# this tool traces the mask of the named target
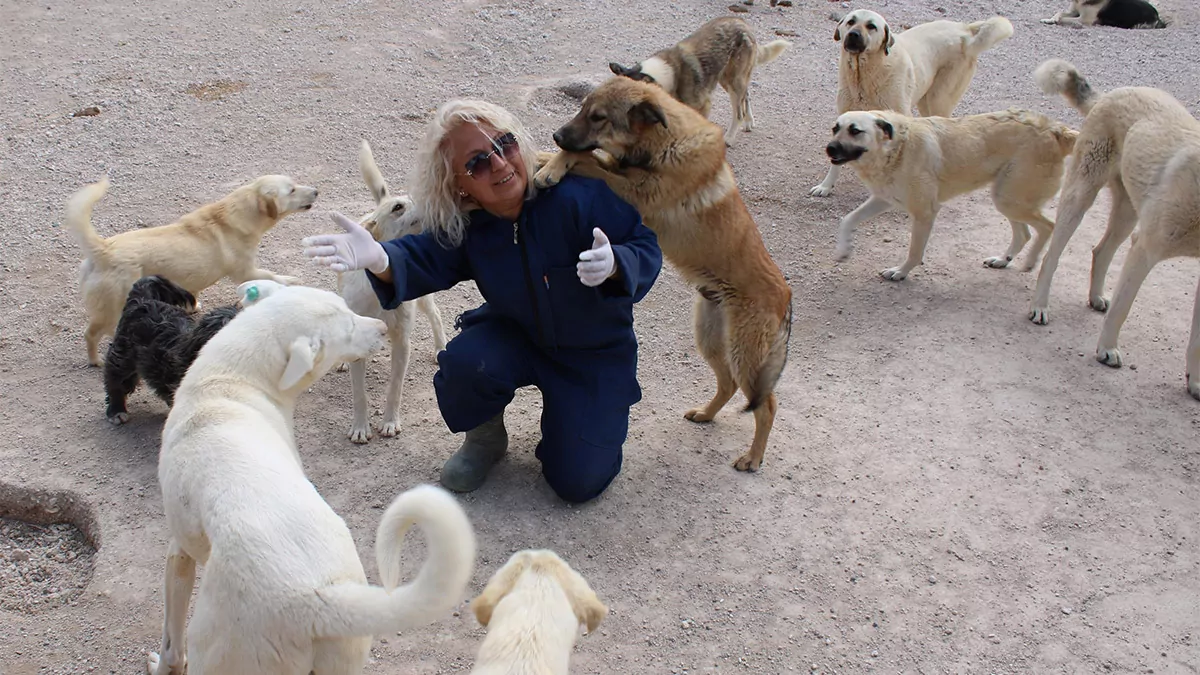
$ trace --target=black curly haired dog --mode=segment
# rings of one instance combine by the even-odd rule
[[[106,416],[111,423],[119,425],[127,421],[126,399],[142,378],[170,407],[176,389],[201,347],[241,310],[237,305],[218,307],[195,319],[190,315],[196,310],[196,299],[191,293],[162,276],[153,275],[140,278],[130,290],[104,363],[104,381],[106,393]]]

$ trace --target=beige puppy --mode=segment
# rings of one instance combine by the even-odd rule
[[[99,340],[114,333],[131,287],[137,279],[149,275],[162,275],[195,295],[227,276],[236,283],[265,278],[287,284],[299,281],[295,277],[282,276],[256,266],[257,250],[262,236],[288,214],[310,209],[318,196],[316,188],[296,184],[289,176],[266,174],[218,200],[181,217],[176,223],[122,233],[106,239],[99,236],[91,224],[92,207],[108,192],[108,179],[86,186],[69,198],[65,221],[86,252],[80,268],[80,288],[89,321],[85,336],[90,365],[100,366]]]
[[[826,150],[833,164],[850,164],[872,193],[869,199],[841,220],[834,257],[841,261],[849,257],[856,225],[897,206],[909,213],[912,229],[908,257],[902,265],[881,271],[882,277],[898,282],[920,263],[937,214],[942,204],[957,196],[991,185],[994,205],[1010,222],[1013,237],[1005,254],[984,260],[986,266],[1003,269],[1017,256],[1029,239],[1028,225],[1038,232],[1023,269],[1031,270],[1054,225],[1041,213],[1042,206],[1058,192],[1065,157],[1071,153],[1077,133],[1037,113],[1012,108],[1005,111],[956,118],[930,117],[915,118],[889,111],[854,111],[840,115]]]
[[[1200,124],[1180,102],[1163,90],[1146,87],[1122,87],[1103,94],[1096,92],[1071,64],[1057,58],[1042,63],[1034,72],[1035,81],[1048,93],[1059,93],[1085,116],[1058,204],[1054,232],[1040,270],[1028,318],[1036,324],[1047,324],[1050,287],[1062,253],[1101,189],[1107,185],[1111,196],[1111,210],[1104,235],[1093,249],[1088,304],[1098,311],[1108,311],[1109,301],[1103,294],[1104,282],[1114,254],[1134,229],[1139,217],[1132,191],[1146,189],[1129,181],[1149,181],[1155,178],[1126,176],[1123,158],[1127,137],[1134,124],[1149,120],[1161,128],[1190,131],[1200,128]]]
[[[548,550],[524,550],[516,553],[491,578],[482,593],[471,602],[471,608],[480,624],[489,628],[472,671],[472,675],[567,675],[570,655],[581,626],[593,633],[608,611],[584,579],[555,553]]]
[[[240,285],[245,308],[204,346],[182,380],[163,430],[158,476],[170,538],[164,588],[164,630],[161,656],[151,653],[146,665],[151,675],[345,675],[362,672],[373,636],[420,625],[449,612],[459,601],[473,570],[475,546],[471,525],[456,499],[440,488],[422,485],[398,496],[381,517],[374,546],[383,587],[369,585],[350,531],[305,475],[293,430],[296,398],[339,362],[365,358],[383,346],[387,328],[381,320],[353,315],[341,297],[330,291],[263,280]],[[402,573],[400,542],[414,523],[422,529],[429,553],[414,582],[398,587]],[[191,621],[186,620],[198,562],[205,568]]]
[[[950,117],[975,75],[979,55],[1013,35],[1013,27],[1006,18],[998,16],[982,21],[968,23],[940,20],[921,24],[901,33],[894,33],[883,17],[876,12],[859,9],[846,14],[835,31],[834,40],[842,42],[837,99],[838,115],[849,111],[888,110],[911,116],[915,105],[922,116]],[[811,195],[824,197],[831,194],[839,174],[839,167],[832,164],[824,181],[810,190]]]
[[[419,308],[429,321],[433,333],[435,353],[442,351],[447,343],[440,313],[433,296],[424,296],[412,302],[406,302],[392,310],[383,310],[364,271],[338,275],[338,291],[345,299],[351,310],[360,315],[382,319],[388,326],[391,367],[383,421],[379,431],[382,437],[396,436],[400,423],[400,406],[411,349],[411,335],[416,319],[415,310]],[[377,204],[376,210],[360,219],[360,223],[378,241],[388,241],[419,232],[419,228],[411,199],[405,195],[392,195],[373,157],[369,144],[363,141],[359,157],[360,170]],[[372,430],[369,422],[365,377],[366,362],[361,360],[350,363],[353,398],[353,421],[348,438],[355,443],[366,443],[372,438]]]

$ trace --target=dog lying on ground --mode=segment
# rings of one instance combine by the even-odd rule
[[[786,362],[792,315],[792,291],[764,245],[756,225],[739,193],[719,128],[696,111],[673,98],[659,87],[617,76],[601,84],[586,97],[578,114],[553,135],[562,152],[541,154],[535,180],[540,187],[557,183],[568,171],[605,181],[615,193],[639,211],[648,227],[656,232],[661,250],[698,294],[694,316],[697,347],[717,377],[717,393],[707,405],[689,410],[684,417],[695,422],[710,422],[740,388],[748,400],[747,410],[755,412],[755,433],[750,449],[733,463],[739,471],[759,469],[778,405],[774,390]]]
[[[982,21],[968,23],[940,20],[922,24],[895,35],[884,18],[876,12],[859,9],[846,14],[835,31],[834,39],[841,42],[837,97],[838,115],[850,111],[887,110],[911,116],[915,105],[921,116],[952,117],[954,109],[969,86],[976,71],[978,56],[1013,35],[1013,27],[1006,18],[998,16]],[[811,195],[824,197],[831,194],[839,174],[839,166],[832,164],[823,182],[810,190]]]
[[[1029,242],[1029,224],[1037,234],[1023,269],[1031,271],[1054,226],[1040,210],[1059,190],[1065,158],[1074,148],[1077,132],[1038,113],[1016,109],[1003,111],[957,118],[929,117],[915,118],[889,111],[849,112],[839,116],[826,152],[834,165],[850,164],[872,193],[869,199],[841,220],[834,257],[843,261],[851,254],[853,234],[858,224],[898,205],[910,215],[912,229],[908,256],[903,264],[880,272],[885,279],[902,281],[921,261],[940,205],[957,196],[991,185],[993,202],[1012,226],[1011,244],[1003,255],[986,259],[983,264],[995,268],[1005,268]]]
[[[718,83],[728,93],[732,107],[732,117],[724,141],[731,147],[740,130],[751,131],[754,123],[748,92],[754,68],[774,60],[792,44],[787,40],[777,39],[759,46],[750,27],[744,20],[734,17],[719,17],[709,21],[674,46],[657,52],[647,59],[630,67],[610,62],[610,70],[616,75],[659,85],[669,94],[708,117],[711,109],[711,97]]]
[[[400,423],[400,405],[411,349],[411,335],[416,319],[415,310],[419,308],[428,320],[432,329],[436,354],[445,348],[446,338],[440,313],[433,296],[424,296],[412,302],[405,302],[394,310],[384,311],[364,272],[338,275],[338,291],[356,314],[382,319],[387,324],[391,353],[391,367],[385,412],[379,435],[385,437],[396,436]],[[405,195],[392,196],[385,181],[374,160],[369,144],[363,140],[359,158],[360,170],[377,204],[376,210],[359,221],[377,241],[388,241],[419,232],[419,228],[411,199]],[[353,443],[366,443],[373,437],[369,421],[365,377],[365,360],[350,363],[354,412],[349,438]]]
[[[1158,180],[1158,176],[1127,175],[1126,170],[1151,170],[1152,164],[1126,164],[1124,158],[1126,141],[1132,126],[1144,120],[1165,129],[1188,131],[1199,129],[1200,124],[1179,101],[1163,90],[1147,87],[1122,87],[1103,94],[1096,93],[1073,65],[1058,59],[1051,59],[1041,64],[1034,72],[1034,79],[1045,92],[1060,94],[1085,116],[1058,202],[1054,232],[1040,270],[1028,318],[1036,324],[1047,324],[1050,287],[1060,258],[1069,240],[1094,202],[1101,188],[1108,186],[1111,198],[1111,210],[1104,235],[1093,249],[1088,304],[1097,311],[1108,311],[1109,301],[1103,293],[1108,268],[1116,251],[1132,232],[1139,219],[1132,192],[1140,191],[1139,200],[1149,190],[1148,183]]]
[[[482,593],[471,602],[471,608],[479,623],[489,629],[472,670],[472,675],[567,675],[570,655],[581,626],[585,626],[589,633],[594,632],[608,611],[584,579],[555,553],[548,550],[524,550],[516,553],[492,576]]]
[[[106,395],[106,417],[113,425],[121,425],[129,419],[125,401],[142,379],[170,408],[178,384],[202,347],[240,311],[237,305],[218,307],[195,320],[190,314],[196,310],[196,299],[191,293],[162,276],[152,275],[139,279],[132,287],[104,361],[104,380]]]
[[[108,178],[80,189],[69,199],[65,221],[86,252],[80,268],[80,288],[89,321],[85,336],[90,365],[100,366],[99,343],[104,336],[113,335],[130,288],[139,277],[158,274],[169,278],[195,296],[227,275],[236,283],[264,278],[287,284],[299,281],[295,277],[281,276],[256,266],[257,249],[262,236],[288,214],[310,209],[319,194],[315,188],[298,185],[288,176],[266,175],[240,187],[218,201],[205,205],[168,225],[125,232],[106,239],[99,236],[91,224],[92,207],[108,192]]]
[[[1047,323],[1046,303],[1051,277],[1063,247],[1106,182],[1112,198],[1112,208],[1106,232],[1093,251],[1090,303],[1094,309],[1107,312],[1098,342],[1096,360],[1117,368],[1124,363],[1118,344],[1119,334],[1142,283],[1156,264],[1171,257],[1200,257],[1200,123],[1173,96],[1159,89],[1129,86],[1098,95],[1073,65],[1055,58],[1040,65],[1034,76],[1045,91],[1060,93],[1086,117],[1075,150],[1076,158],[1061,197],[1055,234],[1038,280],[1038,294],[1030,317],[1036,323]],[[1186,362],[1186,382],[1189,393],[1200,400],[1200,289],[1198,285]],[[1101,294],[1107,270],[1116,249],[1128,236],[1133,238],[1119,277],[1111,304]]]
[[[1098,25],[1127,29],[1158,28],[1165,28],[1166,24],[1161,19],[1156,8],[1144,0],[1072,0],[1069,9],[1056,13],[1053,17],[1040,20],[1046,24],[1057,24],[1078,27]]]
[[[339,362],[362,359],[383,346],[387,328],[381,320],[353,315],[341,297],[330,291],[263,280],[239,285],[244,309],[205,346],[182,380],[163,431],[158,473],[170,537],[166,567],[163,654],[151,654],[146,664],[151,674],[228,675],[345,675],[362,672],[374,635],[420,625],[450,611],[459,601],[474,568],[475,541],[471,525],[457,501],[440,487],[420,486],[400,494],[384,512],[376,533],[376,556],[384,587],[369,585],[349,530],[305,476],[293,431],[295,399]],[[429,552],[414,582],[397,587],[402,572],[399,545],[413,523],[422,528]],[[187,619],[197,562],[206,566],[190,623]]]

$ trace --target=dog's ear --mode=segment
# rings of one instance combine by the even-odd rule
[[[257,192],[259,211],[271,219],[277,219],[279,216],[279,209],[277,199],[277,190],[272,186],[260,186]]]
[[[388,186],[374,159],[371,149],[367,141],[363,139],[359,155],[359,164],[361,173],[377,204],[383,201],[389,194]]]
[[[597,596],[584,578],[564,561],[554,560],[553,572],[567,596],[571,606],[580,624],[586,627],[588,633],[594,632],[608,613],[608,608]]]
[[[877,117],[875,121],[876,126],[887,136],[888,140],[892,140],[894,137],[894,128],[892,124],[885,120]]]
[[[665,129],[668,126],[665,114],[661,107],[652,101],[648,100],[644,100],[631,108],[629,112],[629,119],[632,124],[641,124],[651,126],[655,124],[661,124]]]
[[[320,339],[313,337],[298,337],[290,344],[288,350],[288,360],[283,373],[278,384],[280,391],[286,391],[297,385],[315,367],[316,355],[320,348]]]
[[[835,42],[839,42],[842,40],[841,29],[842,25],[839,21],[839,23],[835,30],[834,37]]]
[[[627,74],[627,69],[623,66],[615,62],[610,62],[609,65],[610,70],[616,75],[623,76]]]
[[[890,26],[886,24],[884,26],[884,48],[885,54],[890,54],[890,50],[894,45],[895,39],[890,30]]]
[[[244,282],[237,287],[237,291],[240,297],[240,303],[243,307],[247,307],[270,295],[285,286],[269,279],[264,279]]]
[[[496,605],[510,592],[520,577],[528,568],[531,562],[531,555],[527,552],[523,551],[515,554],[509,559],[501,569],[494,573],[482,592],[470,602],[470,608],[480,625],[486,627],[489,623]]]

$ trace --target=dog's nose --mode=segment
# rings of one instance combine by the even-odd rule
[[[832,158],[836,156],[840,149],[839,145],[832,142],[826,145],[826,152],[828,156]]]

